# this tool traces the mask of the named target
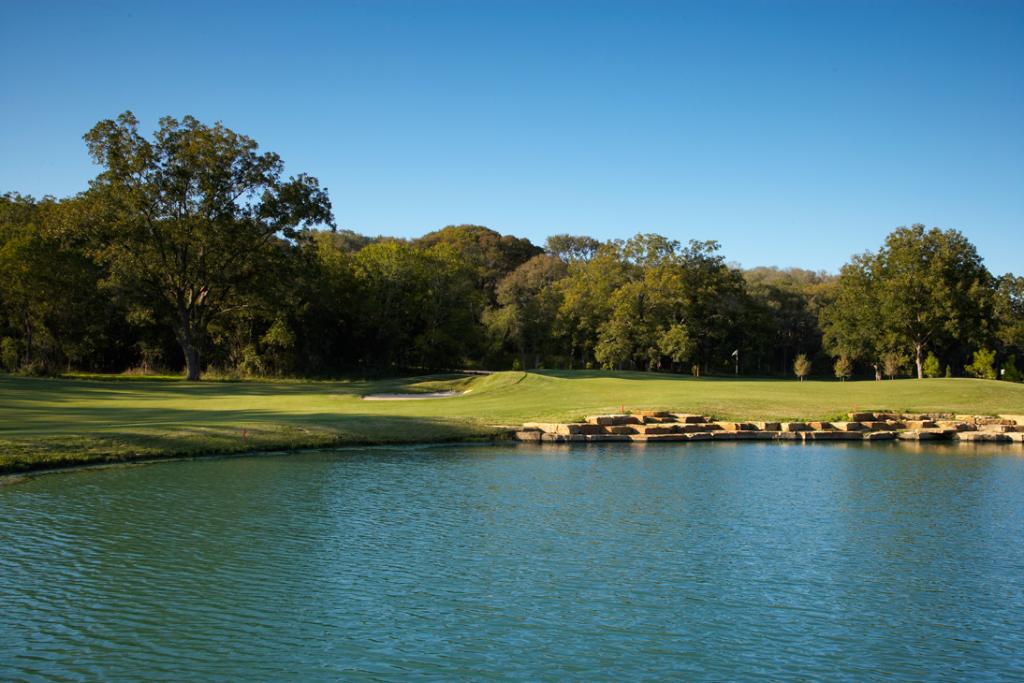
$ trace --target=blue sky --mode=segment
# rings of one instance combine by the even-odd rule
[[[95,173],[80,137],[97,121],[131,108],[150,132],[164,114],[220,121],[282,155],[289,172],[309,172],[329,187],[339,225],[369,234],[414,236],[450,223],[478,223],[541,242],[548,233],[569,232],[611,238],[651,231],[682,239],[718,239],[733,262],[836,270],[851,254],[876,247],[892,227],[918,222],[961,230],[976,244],[992,271],[1024,273],[1020,259],[1024,220],[1024,2],[606,2],[558,1],[279,3],[8,2],[0,20],[0,58],[6,81],[0,92],[0,191],[64,195],[80,192]]]

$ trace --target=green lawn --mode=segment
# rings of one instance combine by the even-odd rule
[[[175,379],[86,377],[66,379],[43,379],[0,376],[0,472],[129,459],[343,444],[458,440],[490,436],[528,420],[562,421],[621,409],[664,409],[707,414],[726,419],[830,419],[855,409],[1024,414],[1024,385],[965,379],[949,379],[841,382],[680,377],[642,373],[587,371],[550,371],[539,373],[504,372],[488,376],[440,376],[372,381],[306,382],[208,382],[192,384]],[[449,389],[470,390],[458,398],[410,401],[363,401],[364,394]]]

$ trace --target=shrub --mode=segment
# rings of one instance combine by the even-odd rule
[[[841,380],[844,381],[852,375],[852,369],[853,371],[852,362],[847,358],[841,355],[835,362],[834,368],[835,376]]]
[[[970,376],[982,379],[996,379],[995,359],[996,355],[994,351],[982,348],[974,352],[973,357],[973,362],[965,367],[966,373]]]
[[[939,359],[930,351],[923,364],[923,372],[926,377],[931,378],[936,378],[941,376],[942,370]]]
[[[807,358],[806,354],[798,354],[794,362],[794,372],[798,378],[802,381],[811,373],[811,361]]]

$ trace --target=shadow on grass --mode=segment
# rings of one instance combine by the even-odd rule
[[[463,421],[394,416],[325,413],[306,415],[300,420],[290,413],[265,411],[232,419],[225,413],[203,413],[204,420],[190,420],[191,411],[167,411],[167,424],[116,428],[57,436],[22,436],[0,434],[0,474],[7,474],[93,464],[204,455],[330,447],[334,446],[427,443],[462,441],[491,437],[502,431],[495,428]]]

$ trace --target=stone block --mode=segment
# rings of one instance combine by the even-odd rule
[[[638,434],[653,435],[679,433],[679,425],[673,424],[646,424],[633,427]]]
[[[590,434],[586,435],[574,435],[574,437],[579,437],[587,442],[625,442],[630,441],[632,437],[630,435],[618,434]]]
[[[595,425],[610,426],[636,424],[640,424],[641,419],[631,415],[617,414],[607,415],[588,416],[585,421]]]
[[[905,422],[905,427],[912,430],[931,429],[936,428],[936,423],[930,420],[924,419],[907,419]]]
[[[785,422],[780,424],[781,431],[786,432],[809,431],[811,430],[810,426],[806,423],[802,422]]]
[[[754,425],[759,431],[776,432],[780,431],[781,427],[780,422],[753,422]]]
[[[814,431],[823,431],[832,430],[833,426],[830,422],[820,421],[809,421],[808,426]]]
[[[876,419],[875,414],[870,412],[850,412],[849,415],[849,420],[852,422],[856,422],[875,421]]]
[[[720,421],[716,423],[720,429],[731,432],[756,429],[752,423],[740,422],[726,422]]]
[[[866,432],[862,434],[862,439],[872,441],[879,440],[895,440],[898,436],[898,432],[892,431],[874,431],[872,432]]]
[[[523,425],[523,430],[537,430],[548,433],[556,433],[560,425],[559,423],[528,422]]]
[[[683,424],[697,424],[706,423],[707,419],[705,416],[689,414],[675,413],[670,414],[675,418],[676,422]]]
[[[975,431],[971,432],[966,432],[958,433],[955,438],[960,441],[965,442],[1009,443],[1013,441],[1011,434],[985,431]]]
[[[541,441],[543,433],[539,430],[533,429],[528,430],[515,431],[515,438],[520,441],[531,442],[537,442]]]
[[[611,425],[613,426],[602,427],[610,434],[623,435],[634,434],[638,433],[637,426],[631,425]]]
[[[1015,426],[1016,422],[1011,419],[992,417],[980,417],[975,420],[975,424],[982,426]]]
[[[848,422],[835,422],[831,423],[834,428],[840,431],[853,432],[861,432],[867,430],[864,424],[858,421],[850,421]]]
[[[785,441],[798,441],[802,440],[801,435],[807,432],[795,431],[781,431],[776,433],[775,434],[775,439]]]
[[[629,437],[631,441],[656,442],[675,442],[688,440],[688,435],[677,433],[666,433],[664,434],[646,434]]]

